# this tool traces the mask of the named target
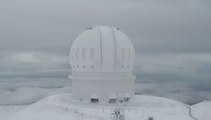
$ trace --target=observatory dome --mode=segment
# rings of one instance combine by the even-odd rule
[[[134,48],[131,42],[125,34],[118,30],[118,28],[101,26],[97,26],[89,29],[81,33],[75,40],[71,48],[71,55],[70,62],[72,67],[72,71],[88,71],[109,72],[130,71],[133,69],[134,65]]]
[[[89,28],[81,33],[75,40],[72,45],[70,55],[70,62],[72,69],[72,74],[69,76],[72,80],[73,97],[74,96],[81,100],[95,98],[103,99],[104,100],[109,98],[109,96],[116,96],[117,94],[121,94],[125,96],[133,96],[134,92],[134,88],[133,86],[134,82],[133,69],[134,69],[135,51],[133,45],[127,36],[118,29],[119,28],[104,26],[95,26],[97,27]]]

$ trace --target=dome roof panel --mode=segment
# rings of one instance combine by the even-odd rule
[[[99,43],[100,36],[99,34],[99,30],[94,29],[90,29],[88,30],[87,30],[78,35],[78,36],[73,43],[72,47],[78,48],[82,47],[86,47],[90,46],[93,47],[97,47]]]

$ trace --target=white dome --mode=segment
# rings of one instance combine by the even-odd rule
[[[119,95],[128,98],[132,98],[134,95],[134,81],[135,77],[133,74],[134,63],[135,51],[133,46],[131,42],[126,35],[121,32],[116,28],[112,27],[100,26],[98,27],[90,28],[80,34],[76,39],[73,44],[71,48],[70,57],[70,61],[72,68],[72,74],[69,76],[72,81],[72,89],[73,97],[78,100],[83,101],[97,100],[104,101],[109,101]]]
[[[135,52],[134,48],[131,42],[126,35],[117,29],[118,28],[103,26],[98,26],[86,30],[79,35],[74,42],[71,48],[70,58],[70,62],[72,69],[72,71],[81,71],[106,72],[115,72],[124,71],[124,72],[128,71],[128,72],[133,70],[134,66],[134,62]]]

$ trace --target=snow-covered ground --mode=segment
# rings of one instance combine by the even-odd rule
[[[209,101],[204,101],[195,105],[191,106],[192,110],[194,116],[198,118],[200,120],[211,120],[211,102]]]
[[[103,103],[99,104],[85,103],[78,103],[71,100],[71,94],[57,94],[59,95],[54,95],[43,99],[35,103],[28,106],[4,106],[0,107],[0,120],[100,120],[104,119],[111,120],[111,115],[113,111],[117,105],[113,104],[114,105]],[[141,95],[137,95],[134,100],[127,104],[125,108],[125,112],[126,120],[147,120],[148,117],[152,116],[156,120],[194,120],[198,118],[198,120],[211,120],[211,102],[204,102],[190,107],[184,104],[177,101],[165,98],[159,97]]]
[[[0,120],[7,120],[8,118],[9,117],[10,117],[15,113],[26,107],[27,106],[21,106],[23,105],[19,106],[13,105],[11,106],[0,106]]]
[[[26,105],[31,104],[44,98],[47,96],[50,96],[55,94],[64,93],[69,93],[71,92],[71,88],[70,87],[54,88],[48,88],[30,87],[20,87],[22,88],[17,88],[13,90],[5,89],[0,89],[0,106],[3,105]]]

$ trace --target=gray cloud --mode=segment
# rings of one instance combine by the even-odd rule
[[[118,0],[114,1],[110,0],[105,1],[101,0],[93,0],[89,1],[77,0],[65,0],[58,2],[54,0],[47,0],[43,1],[39,0],[33,0],[29,1],[25,0],[18,1],[8,0],[10,1],[1,0],[0,8],[1,10],[0,15],[1,19],[0,26],[1,24],[0,33],[0,44],[1,48],[10,49],[17,48],[19,49],[46,48],[56,47],[61,49],[64,48],[68,48],[77,35],[79,33],[88,27],[100,24],[115,26],[119,27],[134,41],[138,53],[149,52],[175,52],[179,53],[183,52],[194,53],[198,53],[211,52],[210,43],[211,35],[209,34],[211,31],[211,27],[210,2],[207,0],[181,0],[177,1],[171,0],[139,0],[141,1],[134,0],[130,1],[126,0],[122,1]]]
[[[68,68],[69,68],[70,65],[68,63],[68,56],[59,55],[55,53],[51,52],[44,52],[36,51],[32,51],[24,52],[21,51],[17,52],[1,52],[0,55],[0,65],[2,69],[3,65],[5,67],[15,67],[17,66],[21,68],[27,67],[36,68],[37,65],[37,68],[56,68],[56,69],[65,67]],[[25,67],[24,65],[25,63]],[[18,66],[19,65],[21,66]]]
[[[21,78],[27,80],[36,80],[36,77],[39,82],[39,79],[43,80],[43,78],[50,79],[54,80],[55,79],[61,80],[59,79],[67,80],[67,78],[70,73],[70,68],[68,56],[66,56],[52,52],[43,52],[37,51],[31,52],[33,51],[24,52],[18,51],[20,52],[1,52],[0,55],[0,89],[1,87],[1,81],[4,80],[13,81],[13,80],[17,81]]]
[[[148,54],[138,55],[136,61],[136,73],[137,77],[136,82],[136,94],[147,94],[151,95],[162,96],[172,98],[188,103],[195,103],[202,100],[211,100],[211,86],[210,76],[211,72],[211,54],[184,54]],[[67,78],[70,73],[70,69],[68,61],[68,56],[61,54],[57,54],[53,52],[38,52],[8,52],[0,54],[0,88],[12,89],[22,87],[61,87],[70,84]]]
[[[137,81],[136,94],[146,94],[162,96],[176,99],[190,104],[198,102],[204,100],[211,100],[211,80],[210,82],[211,76],[210,77],[211,71],[211,54],[148,54],[144,55],[137,56],[137,71],[136,69],[137,78],[136,83]]]

